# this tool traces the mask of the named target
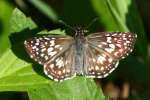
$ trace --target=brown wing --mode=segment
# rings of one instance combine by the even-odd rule
[[[56,81],[61,81],[73,78],[76,74],[75,69],[75,49],[73,44],[70,48],[66,49],[66,51],[65,51],[58,56],[53,59],[48,61],[48,62],[44,64],[44,71],[47,76]]]
[[[137,36],[135,36],[137,35],[130,32],[101,32],[99,33],[94,33],[88,36],[87,37],[88,42],[92,45],[94,45],[108,53],[114,58],[116,59],[120,59],[124,58],[130,53],[131,53],[134,47],[135,41]]]
[[[69,36],[52,35],[51,35],[48,36],[36,37],[25,40],[24,44],[27,52],[30,56],[32,58],[40,64],[44,65],[47,62],[60,54],[66,50],[66,48],[67,48],[71,45],[73,40],[72,40],[73,38]]]
[[[102,50],[98,48],[91,45],[89,45],[85,48],[84,61],[84,74],[86,77],[97,78],[103,78],[107,76],[118,66],[119,62],[119,61],[110,56],[109,54]]]
[[[86,45],[84,52],[85,50],[84,59],[84,72],[87,77],[91,77],[102,78],[107,76],[118,66],[119,62],[119,60],[125,57],[130,53],[132,52],[135,42],[137,36],[135,34],[128,32],[102,32],[98,33],[94,33],[86,37],[87,43],[87,47]]]

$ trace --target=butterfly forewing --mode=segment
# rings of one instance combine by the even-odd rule
[[[92,45],[94,45],[101,49],[102,50],[108,53],[115,59],[120,59],[125,57],[131,52],[132,52],[135,42],[136,36],[135,34],[128,32],[101,32],[99,33],[94,33],[88,36],[87,37],[88,42]]]
[[[69,36],[62,36],[56,35],[52,36],[54,35],[48,35],[50,36],[46,36],[36,37],[28,39],[24,42],[26,49],[27,52],[30,56],[32,58],[40,64],[42,64],[42,65],[46,63],[47,62],[60,54],[62,53],[60,52],[62,52],[70,46],[73,41],[73,38]]]
[[[109,54],[102,50],[89,44],[86,48],[85,46],[84,61],[84,74],[86,77],[99,78],[103,78],[109,75],[117,66],[119,62],[118,60],[112,58]]]

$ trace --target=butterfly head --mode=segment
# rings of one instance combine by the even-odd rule
[[[89,32],[87,31],[89,30],[86,30],[81,27],[77,27],[76,29],[75,27],[75,37],[84,37],[85,33]]]

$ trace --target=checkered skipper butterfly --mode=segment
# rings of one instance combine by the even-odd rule
[[[124,58],[130,53],[131,53],[134,47],[136,36],[137,35],[129,32],[101,32],[93,33],[85,37],[84,35],[85,31],[78,28],[74,37],[68,36],[56,35],[52,35],[37,37],[35,37],[25,40],[24,45],[25,43],[26,50],[27,52],[30,56],[32,58],[40,64],[44,65],[44,72],[47,76],[56,81],[61,81],[69,79],[77,75],[75,74],[82,75],[87,77],[96,78],[103,78],[107,76],[118,66],[119,60],[123,59]]]

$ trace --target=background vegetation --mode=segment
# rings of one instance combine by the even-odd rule
[[[1,0],[0,3],[0,92],[0,100],[26,100],[30,99],[31,100],[97,100],[118,99],[141,100],[150,100],[150,62],[149,60],[150,56],[149,45],[150,19],[149,11],[150,7],[150,0],[83,0],[18,0],[10,1],[12,0]],[[100,19],[92,25],[89,29],[90,32],[105,31],[119,31],[123,32],[130,31],[136,33],[138,36],[136,43],[134,52],[130,56],[125,59],[120,61],[118,68],[110,75],[104,79],[88,79],[79,76],[71,80],[68,80],[61,83],[55,82],[49,79],[44,75],[43,71],[42,66],[32,61],[27,54],[24,49],[23,42],[26,39],[33,36],[43,34],[48,34],[52,33],[61,34],[72,33],[69,29],[57,22],[60,19],[72,26],[76,26],[80,25],[85,26],[92,21],[91,20],[97,17]]]

